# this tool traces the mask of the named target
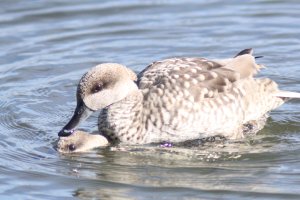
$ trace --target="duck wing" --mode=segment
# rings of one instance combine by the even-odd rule
[[[173,58],[155,62],[150,65],[138,74],[138,78],[137,83],[144,96],[144,107],[147,113],[145,116],[149,118],[147,126],[153,126],[161,135],[158,137],[171,141],[184,141],[184,140],[221,134],[225,136],[237,138],[237,130],[245,123],[250,120],[257,119],[270,110],[280,105],[283,101],[278,101],[274,96],[269,94],[278,92],[277,84],[269,79],[256,80],[254,77],[262,66],[255,63],[255,59],[252,55],[252,50],[243,50],[233,58],[218,60],[210,60],[203,58]]]
[[[203,58],[173,58],[155,62],[151,64],[138,74],[138,78],[137,82],[138,86],[141,90],[147,90],[157,88],[168,90],[169,89],[176,89],[180,91],[189,90],[191,95],[196,98],[202,90],[217,93],[222,93],[227,91],[231,88],[233,83],[238,83],[239,80],[253,77],[262,66],[256,64],[254,57],[250,54],[253,51],[249,49],[245,49],[238,54],[233,58],[221,60],[210,60]]]

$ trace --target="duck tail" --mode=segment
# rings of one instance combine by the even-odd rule
[[[241,51],[237,54],[233,57],[235,58],[242,55],[248,54],[253,55],[253,49],[252,48],[249,48],[245,49]]]
[[[234,56],[234,58],[235,58],[242,55],[248,54],[253,55],[254,52],[252,48],[246,48],[248,49],[244,49]],[[261,58],[265,56],[259,55],[261,56],[254,56],[255,59]]]
[[[287,99],[293,98],[300,99],[300,93],[287,91],[280,91],[276,93],[275,94],[274,96],[284,99],[284,100]]]

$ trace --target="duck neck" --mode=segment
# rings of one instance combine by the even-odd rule
[[[107,137],[112,142],[120,142],[130,144],[136,144],[145,143],[146,137],[145,130],[145,126],[143,114],[143,95],[140,90],[137,89],[129,93],[126,98],[109,106],[101,111],[99,118],[99,131]]]

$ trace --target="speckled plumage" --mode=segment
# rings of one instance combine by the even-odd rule
[[[202,58],[173,58],[155,62],[150,65],[135,77],[132,71],[124,66],[112,63],[99,65],[90,70],[81,80],[78,89],[78,101],[83,101],[85,106],[93,110],[101,110],[99,117],[99,132],[111,140],[131,144],[141,144],[166,141],[171,142],[180,142],[218,135],[231,139],[238,139],[244,137],[245,130],[244,126],[248,123],[259,122],[268,112],[284,103],[284,99],[275,95],[280,92],[275,82],[267,78],[253,78],[262,66],[255,63],[255,58],[251,55],[253,51],[249,49],[239,53],[236,57],[223,60],[209,60]],[[91,88],[98,88],[93,93]]]
[[[252,69],[245,73],[233,70],[234,66],[226,67],[217,62],[211,61],[201,58],[176,58],[155,62],[148,67],[138,75],[138,90],[120,102],[112,105],[101,112],[99,120],[99,130],[112,138],[128,143],[143,143],[167,141],[176,142],[207,137],[215,135],[221,135],[235,139],[243,137],[242,126],[249,121],[258,119],[271,109],[280,105],[283,101],[279,98],[271,96],[270,91],[277,92],[277,87],[275,83],[268,79],[253,79],[252,75],[259,69],[255,64],[254,58],[250,55],[243,55],[241,60],[252,64],[244,66]]]

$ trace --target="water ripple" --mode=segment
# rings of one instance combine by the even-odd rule
[[[299,142],[300,122],[299,101],[295,100],[289,102],[272,113],[267,125],[257,136],[241,141],[198,144],[200,146],[164,148],[153,146],[110,148],[102,149],[83,154],[60,155],[54,149],[57,133],[72,114],[75,104],[75,93],[78,80],[87,69],[101,62],[120,62],[130,67],[136,71],[140,71],[152,61],[173,56],[199,56],[215,58],[232,56],[241,49],[253,47],[256,54],[265,56],[258,61],[269,67],[261,72],[261,76],[267,76],[277,81],[282,89],[287,90],[299,91],[299,27],[300,5],[297,0],[285,1],[272,1],[258,0],[241,3],[234,1],[222,1],[218,0],[202,1],[189,0],[184,2],[174,1],[95,1],[84,2],[79,0],[71,1],[14,1],[2,0],[0,4],[0,83],[1,87],[0,114],[0,168],[1,198],[32,199],[54,199],[61,198],[140,199],[166,198],[225,199],[299,199]],[[94,115],[81,128],[95,131],[98,117]]]

